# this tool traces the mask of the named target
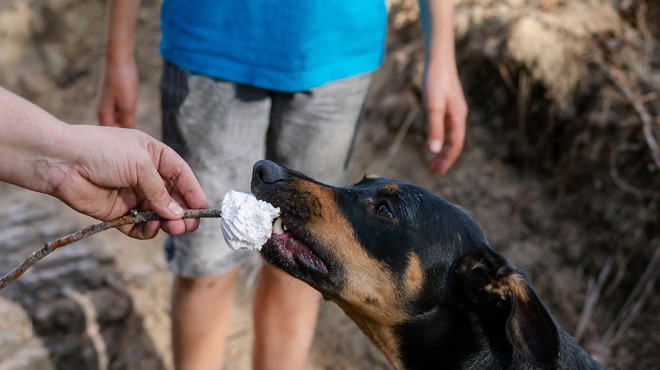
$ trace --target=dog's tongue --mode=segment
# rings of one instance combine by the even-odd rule
[[[296,262],[324,273],[328,272],[327,266],[315,255],[312,252],[308,246],[294,238],[289,232],[281,234],[273,234],[270,239],[277,245],[280,256],[291,262],[297,261]]]

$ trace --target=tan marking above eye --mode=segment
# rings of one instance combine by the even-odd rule
[[[378,193],[384,195],[393,195],[397,194],[400,190],[400,186],[397,184],[387,184],[380,187]]]

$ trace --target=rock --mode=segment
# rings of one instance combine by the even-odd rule
[[[0,297],[0,370],[38,369],[49,370],[54,368],[50,360],[49,353],[35,334],[33,330],[32,323],[29,317],[20,305],[7,299]]]

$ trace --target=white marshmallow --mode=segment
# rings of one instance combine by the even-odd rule
[[[233,250],[246,249],[259,251],[270,237],[273,229],[273,221],[280,216],[280,209],[275,207],[264,201],[258,200],[251,194],[230,190],[224,197],[221,205],[222,219],[222,231],[226,242]]]

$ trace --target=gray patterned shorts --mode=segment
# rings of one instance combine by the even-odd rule
[[[190,165],[201,184],[212,208],[219,208],[224,194],[230,189],[249,192],[252,166],[258,160],[266,158],[286,167],[292,168],[325,183],[343,185],[356,131],[371,80],[371,74],[364,74],[339,80],[307,91],[293,93],[277,92],[192,74],[166,62],[160,84],[163,133],[163,141],[176,150]],[[182,276],[193,277],[224,274],[256,253],[248,250],[233,251],[225,244],[218,219],[203,219],[198,231],[168,238],[165,244],[165,252],[169,268]]]

